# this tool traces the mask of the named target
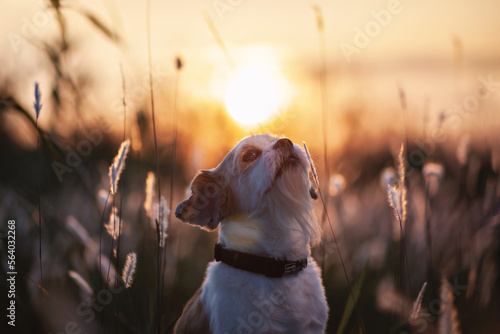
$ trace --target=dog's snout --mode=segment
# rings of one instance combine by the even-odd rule
[[[292,148],[293,146],[293,145],[292,141],[287,138],[280,138],[273,146],[273,148],[276,149],[283,147],[284,148]]]

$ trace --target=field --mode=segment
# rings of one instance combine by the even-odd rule
[[[3,39],[0,76],[0,255],[1,333],[171,333],[183,307],[203,281],[207,264],[212,260],[217,234],[180,222],[173,214],[178,203],[190,196],[189,184],[199,170],[214,168],[240,139],[255,132],[286,136],[299,145],[305,140],[318,173],[321,198],[314,203],[317,220],[323,225],[322,241],[311,250],[321,269],[329,307],[328,333],[497,333],[500,325],[500,53],[495,36],[499,24],[490,22],[498,6],[487,1],[456,5],[447,0],[439,5],[387,2],[349,4],[264,2],[224,1],[163,4],[156,1],[140,3],[33,1],[32,9],[18,4],[0,28]],[[259,326],[249,327],[251,333],[259,333]]]

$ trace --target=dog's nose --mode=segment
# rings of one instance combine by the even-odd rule
[[[292,148],[293,146],[293,145],[292,141],[287,138],[280,138],[273,146],[273,148],[276,149],[283,147],[284,148]]]

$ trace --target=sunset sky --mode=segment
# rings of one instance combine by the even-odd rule
[[[291,105],[308,112],[318,111],[320,107],[318,77],[320,69],[319,37],[313,4],[320,7],[323,17],[327,60],[329,108],[346,109],[361,103],[383,109],[384,104],[397,105],[397,86],[402,85],[421,109],[425,98],[431,98],[436,111],[452,103],[452,94],[469,91],[476,84],[478,75],[499,75],[500,44],[498,40],[500,4],[496,0],[432,1],[271,1],[163,1],[151,0],[151,30],[153,69],[159,90],[171,99],[175,57],[182,56],[183,63],[180,94],[184,108],[199,108],[198,102],[213,102],[224,106],[229,112],[228,101],[238,101],[247,108],[286,110]],[[129,90],[137,90],[136,104],[140,105],[147,94],[147,74],[146,1],[99,1],[63,1],[69,37],[75,49],[67,63],[92,77],[93,97],[103,112],[120,104],[122,91],[119,64],[123,64]],[[19,78],[15,86],[27,91],[35,80],[41,81],[42,87],[50,85],[49,63],[30,42],[51,41],[58,35],[53,10],[47,8],[48,1],[24,1],[2,0],[4,9],[0,23],[2,74]],[[120,36],[123,42],[117,47],[77,12],[83,10],[91,12]],[[225,55],[215,40],[204,16],[208,14],[228,51]],[[259,90],[274,92],[270,98],[259,95]],[[242,91],[252,91],[253,95],[241,97]],[[457,66],[458,53],[462,53],[462,62]],[[253,100],[260,100],[259,104],[248,104]],[[254,73],[246,77],[240,73]],[[264,80],[268,86],[260,85]]]

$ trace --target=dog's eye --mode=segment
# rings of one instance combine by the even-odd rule
[[[255,160],[260,156],[260,152],[258,150],[252,149],[245,152],[242,158],[243,162],[247,163],[251,162]]]

